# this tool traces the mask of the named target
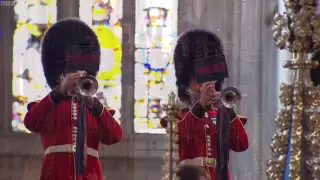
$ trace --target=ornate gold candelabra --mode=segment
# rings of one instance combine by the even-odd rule
[[[179,115],[180,112],[183,107],[181,103],[176,99],[176,95],[172,92],[171,92],[168,97],[168,104],[163,105],[163,108],[166,112],[167,116],[165,120],[166,120],[168,125],[167,128],[167,151],[164,156],[164,161],[165,163],[163,167],[163,171],[164,175],[162,179],[165,180],[178,180],[177,173],[177,172],[179,168],[179,162],[178,147],[177,143],[178,137],[178,130],[177,123]]]
[[[21,95],[17,95],[13,94],[13,99],[12,97],[13,101],[14,102],[18,102],[20,104],[24,105],[28,102],[28,98]]]
[[[311,54],[320,50],[320,18],[315,12],[317,4],[315,0],[284,0],[286,11],[282,15],[276,14],[274,18],[275,24],[273,28],[276,45],[281,49],[287,49],[292,55],[292,59],[286,61],[283,67],[289,69],[290,82],[282,83],[280,90],[280,101],[283,106],[276,119],[277,131],[273,136],[271,146],[272,152],[272,156],[268,163],[267,175],[270,180],[283,180],[285,168],[288,172],[290,180],[300,180],[320,179],[320,115],[315,109],[319,105],[320,91],[319,87],[313,87],[310,76],[310,69],[317,67],[317,62],[309,60]],[[287,157],[288,150],[291,154]]]

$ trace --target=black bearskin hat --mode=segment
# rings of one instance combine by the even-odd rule
[[[86,71],[90,75],[96,76],[99,70],[100,62],[100,47],[97,36],[91,28],[86,24],[82,21],[76,18],[67,18],[62,20],[61,20],[51,26],[45,34],[42,40],[41,53],[42,63],[45,77],[47,82],[51,89],[54,89],[60,82],[60,76],[65,73],[67,61],[68,48],[73,47],[89,47],[89,51],[96,55],[94,59],[90,59],[91,64],[94,67],[90,66],[90,70],[82,69],[77,69]]]
[[[190,103],[190,99],[186,91],[189,87],[190,80],[195,76],[195,70],[193,60],[199,58],[203,58],[218,55],[223,53],[223,46],[218,36],[211,32],[204,30],[198,29],[194,29],[196,30],[191,30],[186,32],[179,36],[176,46],[174,50],[174,61],[176,77],[176,83],[178,92],[178,96],[181,101],[188,104]],[[216,91],[221,91],[221,87],[224,80],[222,79],[217,81],[216,86]]]
[[[312,59],[312,61],[318,61],[319,65],[315,68],[310,70],[311,79],[313,83],[314,86],[316,86],[320,85],[320,52],[316,52],[318,53],[313,54]]]

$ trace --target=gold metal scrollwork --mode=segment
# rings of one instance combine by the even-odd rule
[[[270,180],[277,180],[283,179],[287,156],[288,146],[291,146],[290,150],[291,152],[289,168],[289,178],[295,180],[320,179],[320,155],[319,151],[320,145],[320,115],[316,110],[319,105],[320,92],[320,88],[313,86],[310,77],[310,69],[314,68],[318,66],[317,61],[310,61],[310,54],[320,51],[320,18],[315,12],[317,5],[315,0],[283,0],[286,10],[282,15],[276,14],[274,18],[275,23],[273,27],[273,33],[276,44],[280,49],[285,49],[292,53],[292,58],[284,63],[284,68],[289,68],[293,78],[291,82],[282,83],[280,90],[280,100],[283,107],[276,118],[277,130],[272,139],[271,147],[272,151],[272,156],[268,163],[267,175]],[[291,137],[289,142],[289,136]]]
[[[163,105],[163,108],[167,115],[167,116],[166,120],[168,125],[167,128],[167,151],[164,156],[164,161],[165,163],[163,167],[163,171],[164,175],[162,179],[165,180],[178,180],[177,173],[179,169],[179,159],[178,148],[179,148],[177,143],[178,139],[178,132],[177,121],[178,121],[177,117],[178,117],[183,106],[177,99],[175,93],[171,92],[168,97],[168,104]]]

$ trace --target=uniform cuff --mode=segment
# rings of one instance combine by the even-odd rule
[[[206,111],[205,110],[201,105],[199,101],[195,103],[191,109],[191,113],[194,114],[192,115],[199,119],[201,119],[204,115]]]
[[[104,107],[100,101],[96,98],[94,98],[93,103],[93,105],[91,109],[91,113],[95,118],[99,118],[102,114],[104,109]]]
[[[60,92],[60,86],[58,86],[53,90],[49,93],[49,96],[50,100],[53,104],[57,104],[66,96]]]

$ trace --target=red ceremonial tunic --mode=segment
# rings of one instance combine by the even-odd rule
[[[216,117],[218,111],[212,110],[205,113],[203,112],[199,112],[202,108],[200,104],[196,103],[192,109],[185,111],[180,114],[180,119],[178,123],[178,133],[179,139],[178,141],[179,147],[180,165],[193,165],[200,166],[208,170],[210,174],[212,180],[216,180],[215,157],[216,159],[216,126],[215,121],[213,121],[211,117]],[[236,152],[240,152],[245,151],[248,147],[248,137],[243,125],[247,122],[247,118],[242,116],[238,116],[230,121],[230,136],[229,143],[230,149]],[[160,123],[163,127],[167,127],[166,122],[163,118]],[[204,162],[207,160],[213,160],[213,165],[209,165]],[[229,172],[229,179],[231,180],[231,175]]]
[[[44,150],[49,150],[46,148],[60,145],[72,145],[74,142],[75,129],[78,122],[71,113],[73,109],[79,106],[79,102],[74,102],[69,99],[62,99],[60,95],[58,95],[57,90],[53,90],[50,94],[40,101],[31,103],[28,106],[28,112],[25,117],[24,122],[25,126],[32,132],[40,134]],[[114,110],[104,108],[102,104],[95,98],[93,109],[86,109],[86,118],[87,122],[86,127],[86,144],[88,148],[92,148],[93,152],[97,152],[100,142],[107,145],[111,145],[119,142],[122,138],[122,130],[120,126],[113,117]],[[75,180],[74,152],[70,152],[60,152],[50,153],[44,156],[41,172],[41,180]],[[90,155],[88,150],[84,180],[103,180],[101,165],[98,158]]]

